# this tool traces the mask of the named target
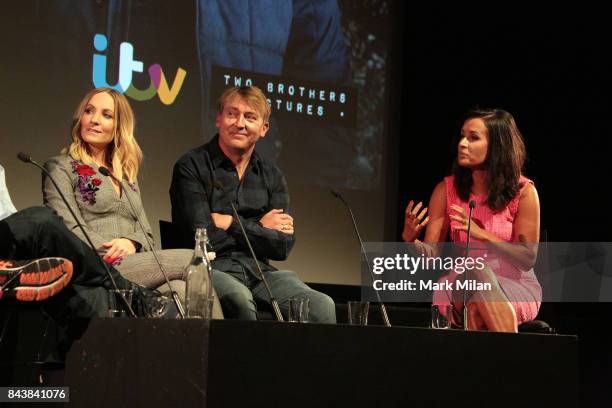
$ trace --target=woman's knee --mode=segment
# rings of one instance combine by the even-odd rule
[[[487,328],[480,314],[480,312],[477,301],[466,305],[467,309],[468,317],[468,328],[471,330],[482,330]]]
[[[171,249],[165,250],[157,251],[159,257],[171,280],[186,280],[186,268],[190,263],[193,256],[193,251],[186,249]]]

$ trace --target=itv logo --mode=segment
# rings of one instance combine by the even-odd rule
[[[151,65],[147,70],[151,81],[149,87],[145,89],[137,89],[132,83],[133,72],[143,73],[143,62],[134,59],[134,48],[132,44],[128,42],[120,43],[118,84],[112,85],[108,85],[106,71],[107,63],[107,58],[105,55],[94,53],[93,58],[92,80],[95,87],[98,88],[106,87],[114,89],[126,95],[135,100],[140,101],[150,100],[157,94],[161,102],[166,105],[172,104],[175,100],[183,84],[186,75],[186,71],[179,67],[171,87],[170,88],[163,71],[160,65],[156,63]],[[104,52],[108,46],[108,41],[105,35],[101,34],[96,34],[93,41],[95,50],[99,52]]]

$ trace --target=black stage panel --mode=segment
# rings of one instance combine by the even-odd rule
[[[188,319],[180,320],[140,319],[92,319],[80,340],[73,344],[66,361],[65,382],[70,388],[70,406],[91,408],[98,407],[205,407],[209,329],[208,323],[202,320]]]
[[[399,327],[368,327],[282,324],[274,322],[247,322],[215,321],[211,327],[209,371],[209,408],[249,405],[261,407],[327,407],[488,406],[575,406],[578,393],[578,342],[575,336],[493,333]]]
[[[98,319],[92,321],[80,340],[75,343],[69,354],[66,370],[66,385],[70,385],[72,406],[105,407],[115,404],[119,406],[252,407],[314,407],[495,406],[575,406],[578,393],[578,342],[575,336],[470,332],[420,328],[301,324],[265,322],[213,321],[209,326],[198,320]]]

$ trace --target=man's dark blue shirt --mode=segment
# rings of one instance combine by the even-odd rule
[[[175,227],[180,233],[182,243],[187,247],[194,246],[195,228],[206,228],[213,248],[217,255],[212,267],[216,269],[229,272],[241,272],[243,268],[258,276],[254,262],[249,253],[247,245],[241,233],[239,225],[235,218],[227,231],[216,227],[211,216],[211,212],[232,215],[232,209],[229,200],[232,200],[243,223],[261,267],[263,271],[276,269],[269,265],[269,260],[285,260],[294,244],[294,236],[264,227],[258,221],[272,209],[283,209],[285,213],[289,213],[289,193],[285,179],[280,169],[260,156],[254,151],[241,181],[234,165],[219,147],[219,139],[218,134],[208,143],[190,151],[180,158],[174,167],[170,193],[172,208],[172,220]]]

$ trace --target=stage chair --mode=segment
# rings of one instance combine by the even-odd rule
[[[556,334],[556,330],[547,323],[541,320],[530,320],[532,321],[527,321],[518,326],[519,333],[527,333],[548,334]]]
[[[161,248],[164,249],[181,249],[179,248],[193,249],[193,246],[189,247],[189,248],[182,244],[181,237],[173,223],[171,221],[159,220],[159,224],[161,241]]]

